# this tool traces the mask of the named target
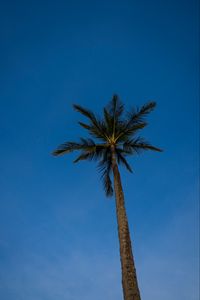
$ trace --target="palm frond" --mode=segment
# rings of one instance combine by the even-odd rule
[[[79,125],[88,130],[91,130],[91,126],[82,122],[79,122],[78,121]]]
[[[142,115],[145,115],[151,112],[156,106],[156,102],[155,101],[151,101],[147,103],[142,106],[139,112],[141,116]]]
[[[55,156],[57,156],[65,154],[72,152],[76,150],[80,150],[84,148],[84,147],[81,143],[71,142],[66,142],[62,144],[56,149],[51,153]]]
[[[145,122],[141,123],[135,124],[125,124],[127,123],[118,124],[117,128],[116,129],[116,141],[119,142],[125,141],[136,134],[137,132],[147,126],[147,123]]]
[[[107,109],[110,114],[111,115],[115,118],[117,118],[121,116],[124,110],[124,106],[122,102],[120,101],[119,97],[115,94],[114,94],[110,102],[107,107]]]
[[[66,154],[77,150],[86,151],[94,151],[97,149],[97,145],[96,144],[93,140],[88,138],[89,139],[80,138],[80,142],[79,143],[75,142],[66,142],[60,145],[52,154],[55,156]],[[98,149],[101,147],[107,147],[107,145],[105,144],[98,144]]]
[[[105,107],[103,112],[104,114],[104,121],[106,125],[106,129],[108,130],[106,130],[108,135],[111,135],[112,134],[112,130],[113,118],[112,116],[106,108]]]
[[[107,131],[110,135],[114,137],[115,135],[116,128],[118,123],[119,122],[124,110],[124,106],[119,99],[120,98],[116,95],[113,95],[112,99],[111,100],[104,110],[104,118],[106,122],[107,127]]]
[[[93,152],[85,152],[84,154],[84,152],[78,156],[73,162],[76,163],[80,161],[81,160],[83,160],[92,159],[93,155]]]
[[[100,123],[99,121],[98,127],[93,125],[89,125],[82,122],[78,122],[80,126],[87,130],[88,130],[89,134],[93,137],[97,139],[99,139],[103,141],[107,140],[107,136],[105,134],[107,132],[106,130],[106,126],[104,124],[100,124]],[[100,130],[100,126],[101,128],[101,133]],[[104,131],[104,134],[102,132]]]
[[[82,107],[82,106],[75,104],[73,106],[76,111],[77,111],[88,118],[89,120],[93,122],[94,121],[95,123],[96,119],[95,116],[93,112],[87,109]]]
[[[105,192],[107,197],[111,197],[113,196],[113,192],[112,181],[111,181],[109,168],[110,167],[106,168],[105,169],[102,176],[104,188]]]
[[[120,163],[124,165],[128,171],[132,173],[133,172],[131,167],[128,163],[125,157],[123,156],[127,154],[126,152],[120,149],[116,149],[116,154],[118,163],[120,164]]]
[[[123,145],[123,150],[130,154],[138,153],[136,154],[138,154],[145,150],[151,150],[155,151],[162,152],[162,150],[158,148],[151,145],[150,143],[139,137],[138,138],[130,140],[127,140]]]
[[[83,115],[87,117],[91,123],[90,125],[80,122],[79,123],[80,125],[86,129],[89,130],[89,133],[96,138],[103,140],[107,140],[108,138],[108,136],[106,134],[106,126],[103,120],[99,120],[95,115],[94,113],[87,109],[80,106],[81,105],[74,104],[73,106],[75,110],[79,112]]]
[[[84,149],[81,153],[73,162],[76,163],[80,161],[81,160],[97,160],[101,159],[102,156],[103,158],[104,153],[107,148],[107,146],[106,144],[102,145],[97,145],[99,144],[92,146],[91,147],[91,148]]]
[[[144,122],[145,118],[156,106],[156,102],[152,101],[150,102],[149,102],[144,105],[139,109],[137,109],[133,108],[132,111],[127,114],[128,119],[127,121],[127,125],[142,123]]]
[[[117,132],[116,136],[117,138],[116,139],[121,141],[125,140],[135,134],[138,130],[142,129],[148,125],[148,124],[145,120],[146,115],[152,111],[155,107],[156,106],[156,102],[149,102],[141,107],[140,109],[133,108],[132,111],[127,113],[127,119],[123,121]]]
[[[98,170],[99,170],[101,174],[101,178],[103,182],[103,186],[106,194],[106,196],[110,197],[113,195],[113,191],[112,182],[110,176],[111,171],[112,169],[112,165],[111,154],[109,150],[110,149],[108,149],[104,151],[104,154],[102,158],[98,164]]]

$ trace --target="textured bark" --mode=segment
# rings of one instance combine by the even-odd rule
[[[120,247],[120,255],[122,274],[122,284],[123,290],[124,300],[141,300],[137,280],[136,271],[132,251],[131,242],[128,223],[125,207],[124,200],[124,196],[121,181],[120,174],[118,168],[117,162],[116,161],[114,147],[112,149],[112,166],[114,178],[114,186],[116,202],[117,221],[118,225],[118,232]]]

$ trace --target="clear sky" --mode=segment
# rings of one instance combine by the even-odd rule
[[[129,109],[134,105],[139,106],[150,100],[157,101],[157,109],[149,115],[149,126],[142,134],[154,145],[164,149],[163,153],[145,153],[130,160],[134,170],[133,175],[121,170],[142,300],[198,300],[198,230],[198,108],[198,0],[158,0],[64,1],[8,1],[1,1],[0,18],[1,38],[0,67],[0,144],[1,173],[0,177],[0,299],[5,300],[101,300],[122,300],[119,252],[114,199],[106,199],[94,162],[72,165],[73,155],[57,158],[49,154],[61,143],[68,140],[75,140],[86,134],[76,123],[82,118],[71,107],[75,102],[99,113],[116,92]]]

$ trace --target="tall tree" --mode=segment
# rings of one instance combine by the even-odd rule
[[[86,117],[88,122],[87,123],[79,122],[82,127],[87,130],[92,138],[80,138],[80,142],[66,142],[58,147],[52,154],[58,156],[76,151],[80,151],[79,155],[74,161],[74,163],[84,160],[94,160],[98,161],[98,165],[106,195],[113,196],[113,187],[111,175],[113,175],[116,210],[118,229],[118,233],[120,248],[120,253],[122,276],[122,283],[124,300],[141,300],[138,284],[131,243],[129,228],[125,206],[124,197],[118,164],[122,164],[128,171],[132,172],[131,167],[127,161],[126,157],[130,155],[138,154],[146,150],[162,151],[158,148],[153,146],[145,140],[138,136],[138,132],[142,129],[147,126],[146,117],[156,106],[156,102],[150,102],[144,105],[139,109],[134,108],[132,111],[124,113],[124,106],[120,101],[117,95],[114,95],[109,103],[103,110],[103,117],[99,118],[91,111],[79,105],[74,105],[74,109]]]

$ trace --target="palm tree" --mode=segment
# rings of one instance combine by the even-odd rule
[[[128,171],[133,172],[126,159],[128,155],[138,154],[145,150],[162,151],[158,148],[153,146],[142,138],[137,135],[138,131],[147,126],[146,117],[156,106],[156,102],[150,102],[146,104],[139,109],[134,109],[124,115],[124,106],[120,101],[117,95],[114,95],[109,103],[103,110],[103,118],[99,118],[91,111],[78,105],[74,105],[74,109],[86,117],[89,123],[78,122],[82,127],[88,131],[92,138],[81,138],[79,142],[66,142],[58,147],[52,154],[58,156],[76,151],[80,151],[79,156],[73,161],[76,163],[82,160],[94,160],[98,161],[98,168],[101,173],[101,177],[103,181],[104,188],[107,196],[113,196],[113,191],[111,173],[113,176],[118,230],[118,234],[120,246],[120,253],[122,276],[122,283],[124,300],[141,300],[137,279],[132,250],[128,223],[124,201],[124,195],[122,187],[118,164],[124,165]]]

